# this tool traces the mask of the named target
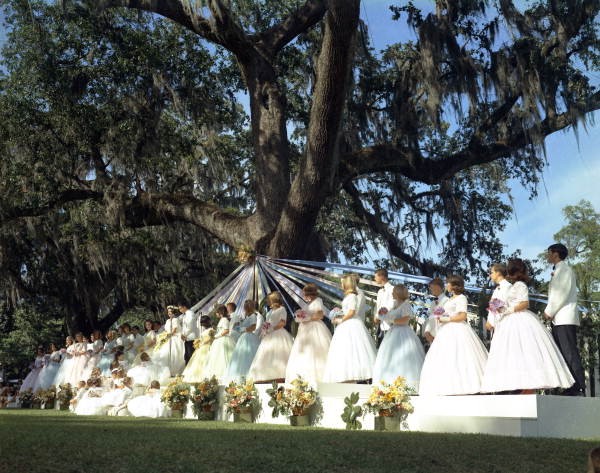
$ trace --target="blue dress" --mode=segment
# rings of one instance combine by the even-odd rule
[[[258,335],[262,325],[262,314],[254,313],[240,321],[239,327],[243,331],[236,344],[224,379],[226,383],[233,381],[239,382],[242,378],[247,376],[251,365],[260,344],[260,339]],[[256,325],[254,332],[246,332],[246,328]]]
[[[391,327],[380,346],[373,370],[373,383],[376,384],[382,381],[392,384],[397,377],[401,376],[405,378],[408,386],[418,389],[418,385],[424,360],[425,354],[421,341],[409,325],[394,325],[394,320],[408,316],[413,317],[414,315],[409,301],[405,301],[398,308],[390,310],[387,314],[377,316],[381,319],[385,319]]]

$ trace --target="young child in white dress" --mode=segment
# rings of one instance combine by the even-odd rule
[[[220,380],[224,375],[228,367],[235,344],[230,335],[230,325],[229,314],[226,306],[222,305],[217,307],[216,314],[219,319],[216,332],[203,371],[203,376],[209,378],[213,376]]]
[[[290,383],[299,376],[314,386],[323,379],[326,361],[332,337],[331,333],[323,322],[323,318],[327,310],[318,294],[318,289],[315,284],[309,283],[303,289],[304,298],[308,303],[305,309],[298,314],[296,318],[299,324],[286,369],[286,383]]]
[[[246,300],[243,307],[244,311],[244,315],[239,320],[239,328],[241,333],[232,354],[225,378],[225,382],[228,383],[232,381],[239,382],[248,375],[249,370],[256,353],[260,344],[260,339],[259,334],[264,320],[262,314],[256,311],[256,303],[252,300]]]
[[[322,381],[331,383],[338,382],[354,382],[367,380],[372,378],[372,371],[376,356],[375,344],[364,323],[358,316],[359,304],[355,279],[349,275],[342,277],[341,286],[345,296],[342,303],[343,317],[333,320],[337,326],[331,341]]]
[[[150,385],[145,394],[131,399],[127,403],[127,408],[130,414],[135,417],[149,417],[151,418],[166,417],[166,409],[161,400],[160,384],[157,380],[153,380]]]
[[[287,313],[283,305],[283,298],[279,292],[273,291],[267,298],[270,310],[267,314],[265,323],[263,324],[262,331],[264,334],[250,368],[248,377],[258,383],[269,383],[273,381],[283,382],[285,378],[286,368],[293,343],[293,339],[285,327],[287,320]]]
[[[482,392],[496,392],[520,390],[524,394],[533,393],[535,389],[552,388],[569,388],[575,382],[564,359],[552,337],[535,315],[529,309],[528,290],[526,284],[529,280],[527,268],[524,262],[518,258],[508,261],[507,278],[513,283],[507,294],[507,306],[495,320],[495,332],[491,345],[482,385]]]
[[[408,386],[417,390],[425,354],[422,344],[419,338],[408,324],[414,315],[409,298],[409,292],[405,285],[398,285],[393,288],[394,307],[390,310],[381,308],[378,318],[388,323],[390,327],[380,346],[373,370],[373,384],[383,381],[392,384],[399,375],[405,378]]]
[[[460,276],[454,275],[447,278],[447,291],[453,295],[444,305],[445,314],[439,317],[440,326],[437,334],[427,354],[422,368],[419,389],[419,394],[425,396],[462,395],[481,393],[481,383],[487,359],[487,352],[483,343],[468,324],[467,319],[467,299],[464,294],[464,279]]]

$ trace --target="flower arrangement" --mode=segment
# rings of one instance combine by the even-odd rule
[[[38,389],[34,395],[34,399],[40,402],[45,404],[49,404],[53,402],[56,398],[55,386],[51,386],[50,388],[45,390],[43,389]]]
[[[366,412],[372,412],[384,417],[399,416],[403,422],[409,413],[414,411],[413,407],[410,401],[410,395],[415,394],[414,390],[406,384],[404,377],[399,377],[391,384],[381,381],[378,386],[373,386],[371,393],[367,401],[362,405]]]
[[[317,402],[317,392],[304,380],[300,376],[291,382],[292,388],[285,388],[282,386],[278,386],[277,382],[273,382],[272,388],[266,391],[270,397],[269,406],[273,407],[272,416],[276,417],[280,414],[290,416],[299,416],[306,415],[307,410]]]
[[[295,312],[294,317],[295,315],[295,321],[299,323],[305,322],[311,320],[311,316],[309,312],[303,309],[300,309]]]
[[[432,313],[433,317],[438,318],[439,318],[445,315],[445,311],[444,307],[440,306],[436,306]]]
[[[154,346],[154,350],[159,350],[162,346],[166,344],[171,336],[171,334],[167,332],[161,332],[156,338],[155,344]]]
[[[30,388],[20,392],[18,396],[20,402],[22,406],[30,406],[31,404],[34,400],[34,395],[31,388]]]
[[[228,412],[235,413],[239,413],[242,408],[246,408],[255,409],[258,405],[258,393],[252,380],[247,380],[243,379],[239,384],[233,381],[225,388],[225,404]]]
[[[193,410],[196,415],[203,411],[212,410],[215,403],[216,405],[219,388],[219,384],[217,378],[214,376],[210,378],[205,378],[202,382],[195,384],[191,399],[193,403]]]
[[[71,400],[72,400],[74,396],[74,392],[72,387],[70,383],[67,383],[59,385],[59,389],[57,393],[56,398],[61,405],[68,405]]]
[[[190,398],[191,392],[190,384],[184,382],[180,375],[168,384],[161,396],[161,401],[171,408],[181,410],[188,402]]]
[[[494,298],[490,300],[487,310],[492,313],[495,314],[502,314],[506,308],[506,304],[501,300],[497,298]]]
[[[338,307],[333,307],[335,308],[331,309],[328,315],[328,318],[333,321],[333,319],[340,317],[343,317],[344,314],[342,309]]]
[[[260,334],[261,332],[261,337],[263,337],[271,331],[271,326],[272,326],[270,322],[265,321],[263,324],[262,323]]]

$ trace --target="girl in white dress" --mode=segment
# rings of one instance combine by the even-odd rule
[[[44,360],[44,365],[39,375],[34,388],[34,392],[40,389],[46,390],[50,388],[54,383],[60,365],[61,357],[61,352],[53,342],[50,345],[49,353]]]
[[[88,359],[82,374],[83,379],[87,379],[92,376],[90,376],[93,369],[99,365],[101,358],[104,345],[101,332],[95,329],[91,336],[90,341],[87,346],[88,355]]]
[[[150,386],[147,390],[145,395],[139,396],[129,400],[127,403],[127,408],[130,414],[135,417],[149,417],[151,418],[166,417],[166,409],[161,400],[160,383],[155,380],[151,382]]]
[[[373,370],[373,384],[383,381],[392,384],[399,375],[405,378],[408,386],[417,390],[425,355],[422,343],[414,331],[408,324],[414,314],[409,298],[409,290],[403,285],[397,285],[393,289],[394,308],[388,311],[385,307],[381,309],[378,318],[388,323],[390,327],[380,346]]]
[[[83,378],[83,371],[88,359],[87,342],[85,341],[82,333],[77,333],[75,336],[75,340],[73,352],[73,362],[70,374],[68,376],[68,381],[73,386],[77,385]]]
[[[286,368],[293,343],[293,339],[285,327],[287,320],[287,313],[283,305],[283,300],[280,292],[274,291],[268,295],[267,299],[270,309],[266,317],[261,331],[264,335],[251,365],[248,376],[257,383],[266,383],[274,381],[283,382],[285,378]]]
[[[36,357],[34,361],[31,366],[31,370],[25,378],[18,392],[22,392],[29,389],[34,393],[34,388],[40,373],[44,365],[44,357],[45,355],[43,347],[39,346],[37,350]]]
[[[102,395],[105,393],[101,386],[101,380],[98,378],[90,378],[87,382],[87,389],[85,393],[78,401],[74,409],[75,414],[80,415],[105,415],[107,410],[103,403]]]
[[[66,347],[61,349],[61,353],[62,359],[57,373],[53,383],[57,387],[62,384],[70,382],[69,376],[72,370],[74,345],[74,340],[72,336],[67,336],[65,342]],[[77,385],[71,385],[74,387]]]
[[[508,292],[507,307],[496,321],[495,333],[491,345],[482,388],[483,392],[495,392],[520,390],[527,395],[537,389],[550,388],[568,388],[574,384],[574,380],[563,357],[550,334],[535,315],[529,309],[528,290],[526,284],[529,279],[525,263],[519,259],[509,260],[507,270],[508,278],[513,284]]]
[[[490,299],[490,307],[498,301],[506,307],[507,304],[508,293],[512,285],[506,278],[507,274],[507,269],[506,265],[499,263],[491,265],[490,272],[490,279],[496,286]],[[488,331],[493,331],[496,324],[496,320],[501,317],[497,310],[491,310],[488,307],[488,317],[485,326]]]
[[[210,378],[213,376],[220,380],[224,375],[228,366],[235,346],[234,342],[230,336],[230,317],[226,306],[221,305],[216,308],[216,314],[219,320],[213,342],[210,349],[203,371],[203,377]]]
[[[239,320],[239,327],[241,334],[235,346],[225,378],[226,384],[232,381],[239,382],[248,375],[253,360],[260,344],[260,339],[259,335],[263,322],[263,315],[256,311],[256,303],[252,300],[246,300],[244,303],[244,314]]]
[[[168,319],[165,324],[163,333],[157,340],[153,353],[151,356],[155,363],[170,367],[169,368],[171,376],[175,376],[181,374],[185,368],[184,353],[184,342],[180,335],[179,323],[175,316],[175,307],[169,306],[167,311]]]
[[[300,317],[298,329],[292,348],[286,370],[286,383],[289,383],[300,376],[314,386],[323,379],[327,358],[332,337],[331,333],[322,320],[327,310],[318,294],[318,289],[315,284],[309,283],[303,289],[304,298],[309,303],[305,310],[300,312]]]
[[[204,378],[203,372],[209,352],[215,336],[215,331],[212,327],[212,322],[210,317],[206,315],[201,315],[199,322],[199,335],[198,339],[194,341],[194,345],[195,349],[183,373],[183,378],[185,382],[192,383],[200,383]]]
[[[156,333],[153,329],[153,322],[147,318],[144,323],[145,334],[144,335],[144,351],[148,352],[152,351],[156,342]]]
[[[481,383],[487,359],[487,352],[482,342],[469,325],[467,321],[467,299],[464,295],[464,279],[460,276],[455,275],[449,277],[447,281],[447,291],[453,295],[444,305],[445,314],[439,317],[440,326],[436,336],[425,358],[420,379],[419,394],[425,396],[462,395],[481,393]]]
[[[372,370],[376,357],[375,344],[364,323],[358,316],[359,303],[355,279],[350,276],[344,276],[341,281],[341,286],[345,296],[342,302],[342,310],[344,315],[340,318],[333,320],[337,325],[330,344],[323,381],[331,383],[338,382],[355,382],[372,378]]]

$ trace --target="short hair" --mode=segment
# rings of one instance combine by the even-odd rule
[[[153,380],[152,382],[151,380],[150,387],[152,389],[160,389],[160,384],[158,380]]]
[[[464,280],[462,276],[458,275],[451,275],[447,278],[447,282],[451,287],[451,292],[455,294],[463,294],[465,291],[464,284]]]
[[[351,294],[349,293],[357,294],[357,285],[354,277],[350,275],[346,275],[341,278],[341,286],[345,294]]]
[[[508,276],[507,275],[507,265],[503,263],[495,263],[489,268],[493,271],[500,273],[504,277]]]
[[[228,302],[225,306],[233,312],[237,309],[237,307],[236,303],[232,302]]]
[[[530,279],[527,266],[523,260],[516,258],[508,261],[507,270],[507,279],[512,283],[519,281],[526,283],[528,283]]]
[[[388,274],[388,270],[384,268],[380,268],[375,271],[375,275],[379,275],[384,277],[387,279],[389,278]]]
[[[410,295],[408,289],[405,285],[400,284],[393,287],[393,294],[398,300],[405,301],[409,299]]]
[[[442,279],[438,277],[434,277],[428,284],[430,286],[435,285],[441,288],[442,289],[444,289],[444,283]]]
[[[271,304],[276,303],[276,304],[283,305],[283,299],[281,293],[277,291],[272,291],[267,297],[267,299],[270,305]]]
[[[560,259],[563,260],[568,256],[568,250],[564,244],[558,243],[554,243],[556,244],[553,244],[548,247],[548,251],[553,253],[557,253]]]
[[[348,273],[349,276],[353,277],[357,286],[360,282],[360,275],[356,273],[352,272],[353,273]]]
[[[209,315],[202,315],[200,319],[200,325],[205,328],[210,328],[212,325],[212,321]]]
[[[318,287],[313,283],[308,283],[310,284],[306,284],[303,288],[303,292],[305,296],[313,297],[317,297],[318,293]]]
[[[248,299],[244,301],[243,308],[245,311],[250,313],[255,311],[256,309],[256,303],[255,301],[251,299]]]
[[[146,352],[142,352],[140,356],[140,360],[143,361],[150,361],[150,357],[148,353]]]
[[[220,315],[223,317],[228,318],[228,314],[227,307],[224,305],[218,305],[215,310],[215,313]]]

